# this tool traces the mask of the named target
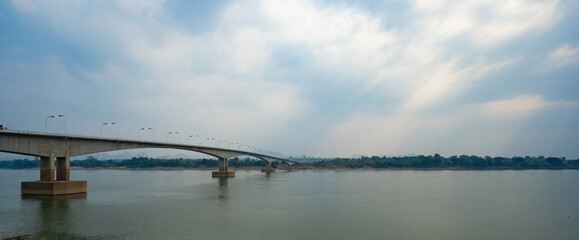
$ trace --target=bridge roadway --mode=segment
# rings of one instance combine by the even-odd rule
[[[57,195],[81,193],[85,193],[87,188],[85,180],[70,180],[70,157],[103,152],[121,150],[151,148],[160,148],[177,149],[198,152],[218,158],[219,166],[218,171],[211,172],[213,177],[235,177],[235,172],[228,170],[228,158],[244,155],[258,158],[266,162],[266,168],[262,169],[262,172],[270,173],[275,172],[270,163],[277,161],[284,162],[291,166],[297,162],[263,154],[223,148],[182,144],[166,143],[125,139],[67,135],[5,130],[0,130],[0,152],[13,153],[40,157],[40,181],[21,182],[21,193],[39,195]],[[56,180],[55,177],[55,159],[56,161]]]

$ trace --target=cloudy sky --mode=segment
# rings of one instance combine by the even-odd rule
[[[53,1],[16,0],[0,2],[0,123],[11,129],[44,132],[46,116],[64,113],[68,134],[100,136],[114,137],[117,129],[102,122],[117,122],[120,138],[152,139],[153,131],[138,131],[141,127],[154,128],[157,140],[173,142],[198,141],[187,136],[194,135],[236,142],[296,156],[345,157],[360,155],[440,154],[444,156],[467,154],[511,157],[515,155],[579,157],[579,2],[575,0],[476,0],[469,1],[385,0],[352,1],[348,0],[223,1],[139,0],[102,1],[64,0]],[[46,120],[48,132],[63,133],[64,118]],[[177,130],[181,135],[166,135]]]

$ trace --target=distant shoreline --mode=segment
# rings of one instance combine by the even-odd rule
[[[350,170],[371,171],[386,170],[393,171],[416,170],[532,170],[547,169],[551,170],[570,169],[579,169],[579,160],[568,160],[564,158],[548,157],[511,157],[513,158],[467,156],[467,155],[444,157],[437,154],[427,156],[385,157],[363,157],[356,159],[339,158],[331,159],[314,159],[302,164],[295,161],[291,168],[295,170]],[[158,159],[143,157],[120,160],[99,160],[90,156],[85,160],[75,160],[70,162],[71,169],[104,169],[137,170],[141,169],[150,170],[181,170],[185,169],[208,170],[217,170],[219,164],[217,160],[213,159]],[[250,170],[259,170],[266,167],[265,161],[256,159],[244,158],[246,159],[232,158],[228,162],[229,169]],[[39,168],[40,160],[17,159],[10,161],[0,161],[0,169],[24,169]],[[271,167],[281,170],[289,168],[287,164],[274,162]]]
[[[467,168],[461,167],[427,168],[370,168],[366,167],[362,168],[332,167],[323,168],[323,167],[313,167],[302,167],[287,169],[289,168],[274,168],[275,170],[282,171],[290,170],[291,171],[305,170],[314,171],[450,171],[468,171],[470,170],[481,171],[512,170],[579,170],[579,168],[575,167],[547,168],[517,168],[513,167],[493,168]],[[91,167],[87,168],[81,167],[71,167],[70,170],[128,170],[132,171],[139,170],[196,170],[215,171],[219,168],[206,168],[184,167],[162,167],[140,168],[116,167]],[[229,167],[230,170],[253,170],[258,171],[265,167]],[[0,169],[15,170],[40,170],[36,167],[34,168],[15,169],[7,168],[0,168]]]

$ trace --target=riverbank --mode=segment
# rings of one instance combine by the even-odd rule
[[[536,169],[579,169],[579,160],[567,160],[563,158],[547,157],[514,157],[510,158],[496,157],[460,156],[442,157],[438,155],[430,156],[421,156],[391,157],[364,157],[352,159],[343,158],[329,159],[317,159],[309,161],[305,164],[295,163],[291,167],[283,163],[271,163],[274,168],[284,169],[289,168],[307,170],[428,170],[513,170]],[[141,169],[171,170],[188,169],[215,170],[219,167],[216,159],[156,159],[143,157],[121,160],[98,160],[89,156],[86,160],[73,160],[70,164],[71,169],[126,169],[130,170]],[[228,163],[229,168],[233,170],[237,169],[258,170],[265,167],[265,162],[261,160],[231,158]],[[37,168],[41,165],[39,160],[19,159],[21,160],[4,161],[0,162],[0,169],[24,169]]]
[[[479,168],[454,167],[426,168],[371,168],[367,167],[359,168],[335,167],[324,167],[306,166],[308,167],[298,166],[300,167],[286,168],[273,168],[279,171],[283,171],[287,170],[291,171],[302,170],[316,171],[321,170],[344,171],[440,171],[444,170],[459,171],[475,170],[479,171],[490,170],[567,170],[579,170],[579,167],[545,168],[527,168],[505,167]],[[219,168],[207,168],[203,167],[199,168],[189,167],[162,167],[140,168],[114,167],[92,167],[88,168],[80,167],[71,167],[71,170],[128,170],[132,171],[145,170],[198,170],[217,171]],[[251,170],[260,171],[263,167],[229,167],[230,170]],[[39,167],[33,168],[25,168],[28,170],[39,170]],[[24,170],[22,169],[6,169],[9,170]]]

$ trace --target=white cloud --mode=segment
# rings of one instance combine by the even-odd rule
[[[18,10],[22,12],[26,12],[26,13],[35,11],[36,9],[36,5],[34,1],[32,0],[12,0],[11,2],[14,7]]]
[[[543,97],[539,95],[521,95],[513,98],[493,101],[467,106],[472,108],[477,109],[486,117],[495,119],[514,118],[512,117],[522,118],[526,117],[543,108],[564,108],[571,109],[579,106],[579,101],[545,101]]]
[[[331,156],[339,155],[345,157],[359,154],[372,153],[378,155],[405,155],[413,153],[422,154],[430,154],[439,153],[444,155],[467,154],[506,156],[521,154],[513,151],[510,147],[531,139],[519,139],[529,131],[525,125],[534,117],[554,110],[564,113],[575,112],[579,106],[578,101],[557,101],[551,102],[545,101],[541,95],[520,95],[512,98],[466,105],[428,115],[421,115],[402,113],[398,113],[390,115],[368,114],[359,114],[350,116],[332,127],[319,146],[322,153]],[[549,152],[549,146],[539,146],[531,152]]]
[[[551,60],[556,62],[557,66],[561,66],[573,63],[578,61],[579,59],[579,46],[574,47],[569,44],[564,44],[557,49],[551,52],[550,56]]]
[[[512,117],[524,117],[536,110],[545,107],[550,106],[556,104],[554,103],[545,102],[541,96],[537,95],[522,95],[514,98],[495,101],[485,103],[474,106],[478,108],[485,117],[495,118]]]
[[[495,59],[470,51],[455,51],[454,37],[466,36],[467,42],[459,41],[472,49],[490,48],[508,40],[514,39],[530,31],[546,29],[558,19],[557,10],[557,1],[528,2],[524,1],[480,1],[463,2],[427,1],[417,1],[414,5],[419,17],[416,25],[398,33],[393,39],[406,39],[395,43],[398,49],[392,58],[397,60],[387,64],[383,64],[376,75],[378,79],[386,79],[396,84],[388,84],[383,87],[390,89],[396,89],[403,92],[407,99],[399,108],[404,112],[411,112],[429,107],[444,99],[451,99],[455,94],[472,90],[467,88],[475,81],[489,73],[493,73],[519,62],[517,55],[506,59]],[[473,53],[480,56],[472,60],[464,60],[470,58]],[[372,81],[379,82],[384,80]]]
[[[163,0],[118,0],[118,4],[123,10],[127,12],[131,12],[135,14],[144,14],[149,17],[155,15],[159,14],[163,9],[163,4],[167,1]]]
[[[458,2],[432,1],[421,1],[415,3],[416,9],[424,14],[423,25],[426,35],[430,38],[436,41],[443,41],[451,37],[463,34],[468,35],[473,44],[479,47],[484,46],[492,46],[503,41],[511,39],[524,33],[530,31],[542,30],[552,25],[558,18],[557,10],[558,0],[535,1],[517,0],[475,0]],[[432,4],[432,2],[437,2],[437,4]]]
[[[389,154],[404,154],[420,151],[427,153],[444,150],[451,154],[454,148],[476,151],[478,145],[491,141],[485,149],[497,152],[510,141],[517,131],[513,124],[523,121],[536,112],[554,106],[575,107],[575,102],[546,101],[542,95],[525,95],[489,102],[490,97],[480,93],[482,103],[468,104],[455,96],[469,96],[480,79],[515,65],[524,64],[519,56],[496,57],[486,51],[539,30],[547,29],[558,19],[559,1],[481,0],[464,2],[442,1],[415,1],[406,22],[384,22],[384,16],[367,12],[347,5],[325,5],[315,1],[250,1],[228,2],[204,31],[188,31],[196,23],[178,22],[167,13],[162,1],[126,1],[108,2],[106,7],[99,8],[99,2],[69,2],[58,4],[47,2],[14,2],[17,8],[24,12],[36,9],[35,17],[60,38],[113,52],[115,57],[103,57],[96,68],[89,67],[67,79],[84,78],[78,81],[111,88],[97,94],[116,104],[117,113],[126,114],[124,122],[144,122],[162,131],[193,131],[197,134],[242,141],[263,142],[281,135],[278,144],[288,149],[310,149],[332,155],[364,153]],[[579,55],[578,47],[567,43],[551,53],[549,59],[564,64],[576,62]],[[448,115],[418,116],[443,104],[447,109],[435,109]],[[283,58],[294,57],[300,62],[295,68],[284,65]],[[491,142],[492,134],[508,132]],[[512,79],[508,76],[501,76],[505,82]],[[136,134],[133,128],[127,133]]]
[[[408,99],[402,106],[400,110],[403,112],[411,112],[431,105],[442,99],[451,97],[455,94],[464,91],[468,91],[467,86],[474,81],[490,72],[516,64],[517,60],[512,59],[490,64],[484,63],[479,63],[461,69],[456,66],[456,61],[443,62],[437,64],[431,63],[432,70],[428,69],[429,70],[418,79],[422,80],[418,85],[416,90],[410,94]]]

